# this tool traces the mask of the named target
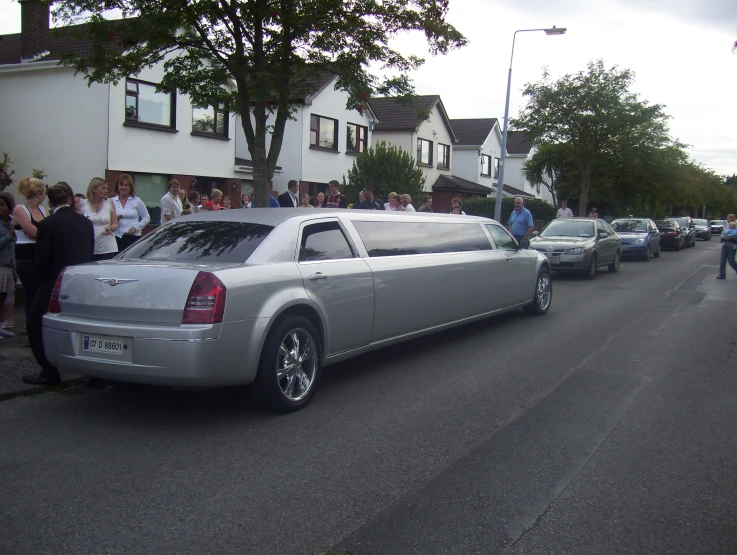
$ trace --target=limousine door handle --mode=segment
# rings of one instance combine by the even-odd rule
[[[316,273],[309,276],[308,275],[308,279],[311,281],[315,281],[327,279],[327,275],[320,272]]]

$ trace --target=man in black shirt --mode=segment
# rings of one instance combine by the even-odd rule
[[[384,210],[384,203],[379,197],[375,197],[373,187],[367,185],[363,191],[366,200],[362,202],[358,205],[358,209],[379,210]]]

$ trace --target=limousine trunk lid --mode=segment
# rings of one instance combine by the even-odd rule
[[[167,262],[149,264],[123,260],[69,267],[65,270],[59,297],[60,312],[70,316],[109,321],[177,324],[181,323],[183,311],[192,285],[199,272],[206,269],[198,265]],[[209,267],[207,272],[216,269]]]

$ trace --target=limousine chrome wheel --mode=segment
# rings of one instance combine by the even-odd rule
[[[544,267],[540,272],[537,279],[535,291],[535,296],[533,302],[523,308],[526,313],[534,315],[542,315],[546,314],[550,307],[552,299],[552,283],[550,271]]]
[[[258,402],[265,404],[269,408],[282,412],[289,412],[301,409],[307,404],[312,396],[320,374],[320,355],[321,351],[316,330],[308,320],[300,316],[288,316],[276,323],[267,338],[262,355],[255,384]]]

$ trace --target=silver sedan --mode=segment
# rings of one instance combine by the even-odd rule
[[[402,341],[519,308],[533,314],[546,314],[552,301],[549,260],[535,251],[523,247],[497,221],[465,216],[339,210],[261,209],[198,214],[172,221],[140,240],[113,260],[67,268],[57,280],[50,312],[44,317],[43,337],[48,359],[59,368],[113,382],[129,382],[192,388],[252,384],[256,399],[274,410],[291,411],[304,407],[315,392],[322,366]]]
[[[531,247],[547,256],[553,270],[583,271],[588,279],[595,279],[599,266],[607,266],[609,271],[615,273],[619,271],[622,248],[622,239],[603,219],[585,218],[558,218],[548,223],[539,234],[531,240]]]

